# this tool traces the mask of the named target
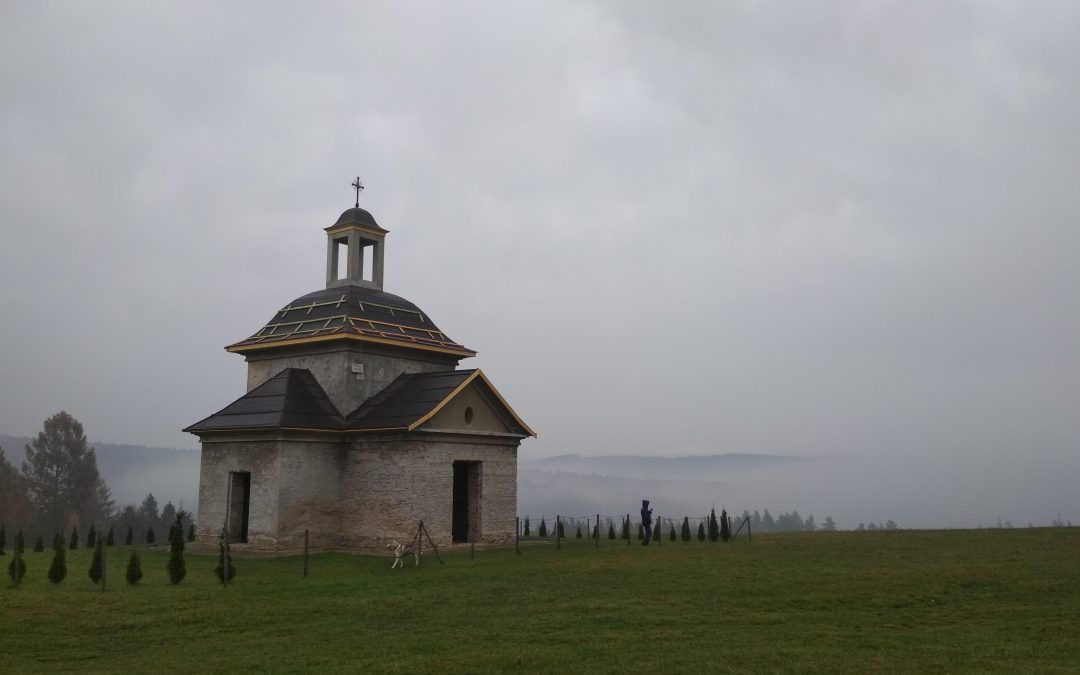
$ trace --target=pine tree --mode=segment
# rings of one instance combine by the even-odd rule
[[[24,532],[20,529],[17,534],[15,540],[15,547],[18,553],[21,555],[26,551],[25,542]]]
[[[114,529],[112,525],[110,525],[107,535],[105,544],[110,547],[114,545]]]
[[[196,530],[194,522],[190,522],[188,529],[187,540],[189,542],[195,542],[196,536]]]
[[[598,526],[598,524],[597,524],[593,526],[592,531],[592,539],[599,539]]]
[[[639,523],[637,530],[637,541],[643,541],[644,537],[644,531],[643,524]]]
[[[565,538],[565,526],[564,522],[560,519],[557,523],[558,537],[561,538]]]
[[[688,517],[684,516],[684,520],[681,529],[681,538],[684,543],[688,543],[691,539],[691,532]]]
[[[147,524],[150,529],[157,528],[161,522],[157,499],[150,492],[138,509],[138,513]]]
[[[65,550],[62,545],[54,551],[54,557],[48,571],[48,577],[51,582],[55,584],[60,584],[67,575]]]
[[[760,530],[764,532],[770,532],[775,530],[775,521],[773,517],[767,509],[765,509],[760,525]]]
[[[79,546],[79,539],[77,527],[74,527],[72,531],[68,548],[71,550],[77,550]]]
[[[74,513],[90,522],[106,517],[113,507],[108,488],[98,471],[95,450],[88,445],[82,425],[68,413],[60,412],[45,421],[42,430],[26,448],[22,471],[29,500],[43,527],[57,531],[62,531],[69,515]]]
[[[731,538],[730,526],[727,514],[726,513],[726,509],[722,509],[720,533],[720,537],[724,542],[728,542]]]
[[[131,526],[129,524],[125,540],[125,545],[129,546],[133,544],[133,531]]]
[[[672,521],[671,525],[670,530],[669,540],[673,542],[677,540],[677,536],[675,527]]]
[[[103,541],[99,538],[95,544],[91,565],[88,572],[89,578],[96,584],[100,583],[102,576],[103,552]]]
[[[56,532],[53,537],[52,550],[56,551],[55,550],[63,548],[64,546],[62,535],[58,532]]]
[[[132,551],[126,570],[126,580],[131,585],[136,585],[141,579],[143,575],[141,568],[141,563],[138,555],[136,551]]]
[[[628,520],[622,519],[621,524],[619,538],[621,540],[629,540]]]
[[[171,528],[174,521],[177,510],[170,500],[162,509],[160,516],[159,524],[161,528]]]
[[[152,527],[149,527],[145,536],[145,544],[155,544],[156,536]]]
[[[577,525],[576,532],[576,536],[575,538],[579,539],[583,538],[582,529],[581,530],[581,525],[579,522]]]
[[[34,548],[34,552],[44,552],[44,547],[43,538],[39,536],[35,544]]]
[[[86,548],[93,548],[96,543],[96,531],[95,527],[92,523],[87,535],[87,539]]]
[[[215,568],[214,572],[220,582],[224,582],[223,573],[225,566],[225,544],[223,539],[219,544],[219,551],[218,564]],[[236,575],[236,570],[232,563],[232,559],[230,555],[228,567],[228,580],[231,581]]]
[[[170,580],[173,585],[180,583],[186,575],[186,565],[183,557],[184,543],[183,512],[176,514],[175,521],[170,529],[169,536],[170,556],[167,568]]]
[[[20,582],[25,578],[27,569],[25,561],[22,557],[16,553],[13,556],[8,566],[8,574],[14,584],[17,576]],[[16,574],[16,565],[18,565],[18,571]]]
[[[524,536],[527,537],[531,536],[530,518],[527,515],[524,522]]]
[[[609,540],[613,540],[616,539],[616,534],[614,529],[613,522],[609,522],[608,537]]]
[[[699,526],[697,534],[697,539],[700,541],[706,541],[706,534],[705,529],[704,522],[699,522]]]
[[[538,532],[538,536],[542,538],[547,538],[547,529],[545,519],[542,517],[541,523]]]
[[[719,529],[715,512],[715,508],[712,508],[710,512],[708,532],[708,539],[712,542],[717,542],[720,538],[720,529]]]
[[[5,555],[6,537],[6,533],[4,524],[0,524],[0,556]]]

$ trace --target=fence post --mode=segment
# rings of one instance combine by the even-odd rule
[[[227,526],[222,531],[221,539],[222,553],[221,555],[223,564],[222,583],[225,588],[229,585],[230,577],[231,557],[230,555]]]
[[[630,514],[626,514],[626,518],[625,522],[626,526],[625,528],[626,536],[626,541],[628,547],[631,541],[630,526]]]
[[[517,555],[521,555],[520,545],[519,541],[520,537],[520,517],[515,517],[515,550]]]
[[[662,534],[663,529],[662,524],[662,517],[657,517],[657,526],[653,530],[653,535],[655,540],[658,547],[661,547],[663,538],[662,536],[657,536],[658,534]]]
[[[599,530],[599,513],[596,516],[596,525],[594,531],[594,542],[595,548],[599,548],[599,539],[600,535]]]
[[[107,539],[102,542],[102,563],[101,590],[103,593],[106,589],[107,570],[108,566],[107,555]]]
[[[21,580],[21,563],[19,541],[16,537],[13,553],[13,582],[14,588],[18,588]]]
[[[560,523],[561,525],[560,515],[556,515],[555,529],[557,550],[561,550],[561,538]]]
[[[303,575],[304,579],[308,577],[309,569],[309,530],[305,528],[304,545],[304,554]]]

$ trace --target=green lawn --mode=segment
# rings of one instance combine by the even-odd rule
[[[662,548],[565,539],[561,552],[552,545],[529,544],[518,557],[512,549],[448,553],[445,566],[426,556],[423,567],[389,570],[389,558],[330,554],[313,556],[308,579],[303,578],[300,558],[238,559],[238,577],[227,590],[216,583],[213,558],[187,555],[188,577],[179,587],[167,584],[165,549],[140,549],[145,577],[137,588],[123,582],[127,548],[111,549],[109,589],[102,594],[88,579],[89,551],[68,552],[69,577],[57,587],[45,578],[52,553],[26,553],[30,571],[21,588],[0,587],[0,672],[250,672],[283,671],[429,673],[980,672],[1080,672],[1080,528],[998,530],[808,533],[756,536],[752,544],[663,543]]]

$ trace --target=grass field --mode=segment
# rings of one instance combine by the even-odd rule
[[[331,554],[312,556],[310,577],[303,579],[301,558],[238,559],[238,577],[227,590],[216,583],[213,558],[187,555],[188,577],[179,587],[167,584],[165,550],[140,549],[145,577],[137,588],[123,581],[127,548],[111,549],[109,589],[103,593],[88,580],[89,551],[68,552],[68,578],[59,586],[46,581],[51,553],[27,553],[29,575],[20,588],[0,587],[0,672],[319,672],[438,673],[987,672],[1080,672],[1080,528],[803,533],[757,536],[751,544],[664,543],[661,548],[564,539],[562,551],[549,544],[528,545],[518,557],[512,549],[447,553],[445,566],[426,556],[423,567],[390,571],[388,558]]]

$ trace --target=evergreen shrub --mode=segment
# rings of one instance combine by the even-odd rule
[[[125,576],[129,585],[136,585],[142,579],[143,575],[141,568],[141,563],[138,555],[136,551],[132,551],[126,570]]]
[[[183,555],[184,545],[183,511],[177,513],[175,521],[170,530],[169,534],[170,556],[167,566],[170,582],[175,585],[181,582],[186,575],[186,566]]]
[[[92,560],[88,573],[89,578],[96,584],[100,583],[103,572],[102,568],[103,564],[103,542],[99,537],[95,544]]]
[[[12,558],[7,568],[9,577],[12,579],[12,583],[14,584],[17,576],[20,582],[25,578],[27,570],[25,560],[20,556],[16,554]],[[18,565],[18,572],[16,575],[16,565]]]
[[[54,551],[54,557],[48,571],[48,577],[51,582],[55,584],[59,584],[63,581],[67,574],[65,549],[61,546]]]

